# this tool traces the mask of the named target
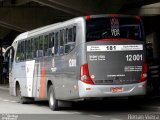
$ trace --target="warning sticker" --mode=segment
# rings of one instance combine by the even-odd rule
[[[125,72],[137,72],[142,71],[142,66],[125,66],[124,69]]]

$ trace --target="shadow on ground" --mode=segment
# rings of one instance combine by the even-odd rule
[[[98,113],[109,112],[124,113],[128,112],[132,113],[137,112],[148,112],[159,111],[160,109],[160,97],[153,97],[151,98],[135,98],[127,99],[129,98],[117,99],[113,98],[101,100],[87,101],[74,102],[72,103],[72,107],[64,108],[60,108],[60,111],[65,111],[63,110],[71,111],[86,112],[100,112]],[[48,102],[44,101],[36,101],[28,104],[34,104],[38,106],[44,106],[49,108],[48,106]]]

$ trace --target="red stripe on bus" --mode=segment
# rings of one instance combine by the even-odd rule
[[[125,41],[130,39],[126,38],[108,38],[106,39],[100,39],[95,41]]]
[[[41,75],[40,88],[40,98],[44,98],[44,88],[45,74],[45,70],[44,63],[42,64]]]

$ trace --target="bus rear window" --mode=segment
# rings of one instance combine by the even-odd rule
[[[136,40],[142,40],[142,35],[141,24],[139,20],[134,18],[126,18],[114,17],[110,17],[108,18],[96,18],[90,19],[86,21],[86,27],[87,31],[86,36],[86,40],[87,42],[92,41],[104,39],[117,38],[122,38]]]

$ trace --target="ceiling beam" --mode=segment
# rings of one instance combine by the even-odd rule
[[[123,13],[128,14],[137,14],[143,16],[155,16],[160,15],[160,2],[158,3],[156,3],[142,6],[139,8],[133,8],[129,10],[123,11]]]
[[[15,0],[15,3],[17,6],[26,4],[27,3],[31,2],[31,0]]]
[[[121,12],[123,13],[125,11],[129,11],[133,9],[138,9],[142,7],[142,6],[149,5],[151,4],[160,2],[159,0],[128,0],[130,1],[126,1],[126,2],[123,6],[120,11]]]
[[[12,29],[16,31],[22,32],[27,31],[27,30],[21,27],[19,27],[15,25],[13,25],[4,21],[0,21],[0,26],[10,29]]]
[[[77,8],[77,4],[75,7],[74,4],[74,3],[78,1],[72,0],[68,1],[68,0],[64,1],[66,0],[31,0],[38,3],[52,8],[55,9],[59,10],[64,12],[75,16],[83,15],[86,13],[84,11],[80,10],[76,9],[78,8],[75,9],[76,6]],[[73,3],[70,5],[66,4],[67,1],[70,3]],[[80,3],[79,5],[81,6]]]
[[[71,15],[77,16],[81,16],[95,14],[99,14],[114,13],[112,12],[117,13],[126,1],[127,0],[118,0],[115,2],[112,1],[114,0],[85,0],[87,1],[81,0],[76,1],[78,0],[31,0],[33,1],[46,6],[62,11],[66,13],[73,14]]]
[[[49,8],[43,6],[41,7],[7,7],[1,7],[0,10],[0,25],[4,27],[18,31],[22,31],[20,32],[27,31],[33,29],[50,24],[57,23],[55,22],[63,21],[67,19],[66,16],[66,14],[64,14],[58,11],[54,11]],[[58,14],[62,16],[59,17],[54,17]],[[70,17],[69,15],[68,18]],[[64,15],[65,17],[63,17]]]
[[[1,6],[3,7],[16,6],[23,5],[27,3],[31,2],[31,0],[4,0],[0,1],[1,2],[2,2]]]

